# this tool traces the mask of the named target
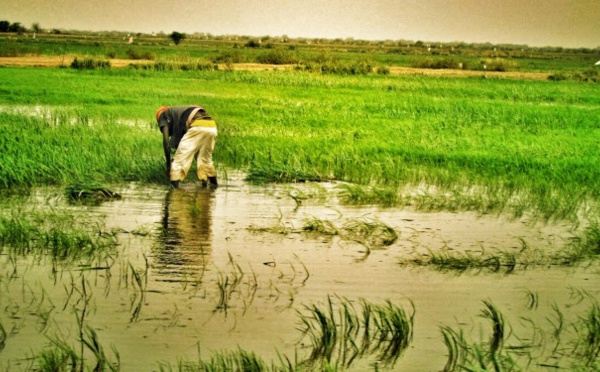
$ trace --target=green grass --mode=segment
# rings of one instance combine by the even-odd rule
[[[452,205],[465,205],[488,200],[497,211],[508,204],[517,214],[534,211],[543,220],[576,216],[581,204],[596,200],[600,187],[599,154],[596,148],[600,135],[598,116],[600,109],[596,86],[588,83],[489,79],[320,75],[298,72],[269,72],[94,70],[3,68],[0,72],[4,84],[0,91],[0,105],[6,108],[0,115],[2,187],[80,181],[111,181],[126,180],[157,181],[164,179],[159,134],[153,122],[154,109],[164,104],[198,103],[204,105],[219,123],[219,139],[214,158],[219,166],[247,169],[252,180],[266,182],[285,182],[335,179],[384,188],[426,184],[436,191],[449,192],[460,196]],[[414,203],[451,208],[441,199],[413,199]],[[31,117],[33,105],[49,110],[47,117]]]

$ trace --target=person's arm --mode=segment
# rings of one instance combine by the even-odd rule
[[[170,178],[171,160],[171,153],[169,143],[169,131],[168,126],[163,126],[162,128],[163,140],[163,146],[166,163],[167,176],[169,176]]]

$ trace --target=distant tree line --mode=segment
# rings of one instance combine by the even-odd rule
[[[4,20],[0,22],[0,32],[6,32],[23,33],[28,31],[28,29],[19,22],[16,22],[12,23],[8,21]]]
[[[505,44],[454,42],[433,42],[405,40],[368,40],[356,39],[351,37],[330,39],[324,38],[305,38],[301,37],[291,38],[286,35],[278,36],[220,35],[214,35],[210,33],[196,32],[190,35],[175,31],[170,34],[166,34],[162,31],[156,34],[135,33],[137,37],[168,37],[178,46],[183,40],[190,39],[225,41],[237,42],[249,48],[269,48],[275,43],[289,44],[326,45],[342,45],[358,47],[376,47],[381,49],[386,48],[389,52],[402,54],[413,48],[425,50],[433,55],[439,55],[441,50],[447,51],[472,50],[515,51],[528,52],[538,51],[543,52],[566,53],[572,52],[588,54],[600,51],[600,46],[593,48],[574,48],[550,46],[540,47],[532,47],[525,44]],[[19,22],[12,23],[3,19],[0,23],[0,33],[20,33],[31,32],[40,33],[44,31],[38,23],[34,23],[29,30]],[[67,33],[71,34],[100,34],[100,32],[95,32],[72,30],[51,29],[50,33],[57,34]],[[103,35],[119,35],[124,33],[119,31],[102,31]]]

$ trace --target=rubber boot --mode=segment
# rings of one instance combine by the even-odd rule
[[[216,188],[218,187],[218,184],[217,177],[215,176],[211,177],[208,177],[209,185],[209,187]]]

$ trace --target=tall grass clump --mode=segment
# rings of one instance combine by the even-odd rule
[[[72,62],[70,66],[71,68],[79,70],[83,70],[106,69],[110,69],[111,66],[109,61],[104,60],[100,60],[92,58],[87,58],[79,59],[77,56]]]
[[[47,116],[39,117],[5,113],[0,113],[0,147],[0,188],[15,188],[46,184],[85,184],[111,182],[128,180],[149,181],[157,181],[164,178],[164,161],[156,150],[156,134],[147,128],[116,123],[111,120],[95,120],[87,118],[76,112],[52,112]]]
[[[219,69],[219,66],[215,63],[205,59],[189,58],[183,58],[181,59],[164,59],[158,60],[152,63],[140,63],[130,64],[129,68],[135,70],[148,70],[160,72],[173,71],[215,71]]]

